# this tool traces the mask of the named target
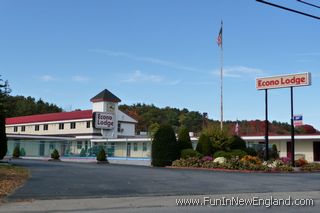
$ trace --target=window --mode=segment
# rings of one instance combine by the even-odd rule
[[[89,128],[91,127],[91,122],[89,121],[86,122],[86,127]]]
[[[77,141],[77,149],[82,149],[82,141]]]
[[[44,124],[43,129],[43,130],[47,131],[45,130],[48,130],[48,124]]]
[[[138,149],[138,143],[134,143],[134,151],[137,151]]]
[[[64,129],[64,123],[59,123],[59,128],[60,130]]]
[[[147,151],[147,143],[145,142],[143,142],[143,151]]]
[[[70,124],[70,128],[73,129],[77,128],[76,127],[76,123],[75,122],[71,122]]]
[[[14,132],[17,132],[18,131],[18,127],[16,126],[14,126]]]
[[[117,131],[120,132],[121,132],[121,123],[118,123]]]
[[[51,142],[49,146],[50,151],[51,150],[55,149],[55,143],[53,142]]]
[[[25,126],[21,126],[21,131],[24,132],[25,132]]]
[[[35,131],[39,131],[39,125],[35,125]]]

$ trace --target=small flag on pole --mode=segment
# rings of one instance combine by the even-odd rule
[[[293,116],[294,126],[299,126],[303,125],[303,116],[301,115],[295,115]]]
[[[222,30],[223,30],[222,26],[222,22],[221,21],[221,26],[217,39],[217,43],[220,48],[222,48]]]

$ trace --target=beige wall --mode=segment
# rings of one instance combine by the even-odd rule
[[[83,120],[79,121],[70,121],[52,122],[48,122],[29,124],[11,125],[7,125],[6,128],[6,133],[9,134],[17,134],[38,135],[57,135],[78,134],[89,134],[93,133],[92,123],[91,120]],[[71,122],[75,122],[76,123],[76,127],[75,129],[71,129]],[[65,124],[64,125],[64,129],[59,129],[59,124],[61,123]],[[44,125],[48,123],[48,130],[44,130]],[[39,124],[39,131],[35,131],[35,126]],[[14,126],[18,126],[18,131],[14,133]],[[87,128],[87,121],[90,121],[90,128]],[[25,126],[25,131],[22,131],[22,126]]]
[[[295,141],[295,158],[296,160],[298,156],[304,155],[306,160],[309,162],[313,162],[314,161],[313,146],[313,141],[308,140],[304,140],[302,141]],[[280,151],[280,157],[287,157],[287,141],[282,141],[280,145],[281,146],[277,145],[278,151]],[[279,141],[278,144],[280,143]]]

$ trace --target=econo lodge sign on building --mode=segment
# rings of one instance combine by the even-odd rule
[[[114,120],[115,114],[111,113],[101,112],[94,112],[93,115],[93,127],[99,129],[113,129],[114,127]]]
[[[306,72],[306,73],[291,74],[287,75],[277,76],[258,78],[256,80],[256,87],[258,90],[267,89],[285,88],[288,87],[308,86],[311,85],[311,73]]]

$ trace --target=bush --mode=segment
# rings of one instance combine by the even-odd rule
[[[237,149],[241,150],[245,150],[246,148],[246,142],[240,137],[236,135],[235,135],[230,138],[229,139],[229,148],[232,150]]]
[[[57,149],[54,149],[52,153],[51,154],[51,158],[55,160],[58,160],[60,157],[59,153]]]
[[[252,156],[248,155],[244,156],[243,159],[242,157],[240,161],[245,164],[252,164],[257,165],[261,164],[261,162],[259,158],[257,157]]]
[[[287,157],[281,157],[280,159],[284,164],[289,165],[291,163],[291,159]]]
[[[218,151],[216,152],[215,152],[213,156],[214,158],[223,157],[227,159],[230,159],[232,156],[233,155],[229,152],[222,151]]]
[[[5,129],[5,118],[4,114],[0,108],[0,160],[3,159],[7,152],[7,139]],[[0,96],[2,95],[1,93]]]
[[[107,161],[106,157],[106,153],[104,149],[104,148],[101,147],[96,158],[98,162],[99,161],[100,162]]]
[[[250,147],[248,147],[244,150],[248,155],[253,156],[257,156],[257,153],[255,149]]]
[[[305,165],[306,164],[308,164],[308,161],[302,158],[301,158],[297,160],[294,161],[296,162],[294,162],[296,167],[301,167]]]
[[[185,149],[193,149],[191,140],[190,138],[188,129],[184,127],[182,127],[179,132],[178,135],[178,140],[179,150],[180,152]]]
[[[86,157],[86,151],[83,147],[80,152],[80,157]]]
[[[26,149],[22,148],[20,150],[20,156],[25,156],[26,154],[25,150]]]
[[[15,148],[14,148],[12,156],[15,158],[19,158],[20,156],[20,150],[19,146],[15,146]]]
[[[206,134],[201,134],[199,139],[198,142],[196,149],[196,151],[206,156],[208,156],[212,155],[212,149],[210,139]]]
[[[302,172],[303,171],[320,171],[320,164],[318,163],[309,163],[304,165],[301,167]]]
[[[279,157],[279,152],[278,154],[277,146],[274,144],[273,143],[272,148],[270,154],[270,158],[273,159],[278,159]]]
[[[244,151],[239,149],[234,149],[236,150],[231,150],[231,152],[230,152],[232,157],[237,157],[241,158],[245,156],[246,155],[248,154]]]
[[[200,159],[196,157],[190,157],[192,158],[182,159],[176,160],[172,162],[172,166],[177,167],[202,167],[202,163],[201,159]]]
[[[181,157],[182,159],[186,159],[192,157],[201,158],[203,155],[196,151],[192,149],[183,149],[181,152]]]
[[[174,131],[171,126],[167,125],[161,125],[158,130],[155,134],[152,143],[152,160],[151,164],[154,166],[162,167],[171,165],[173,161],[177,159],[178,158],[180,154],[179,152],[178,145]]]

